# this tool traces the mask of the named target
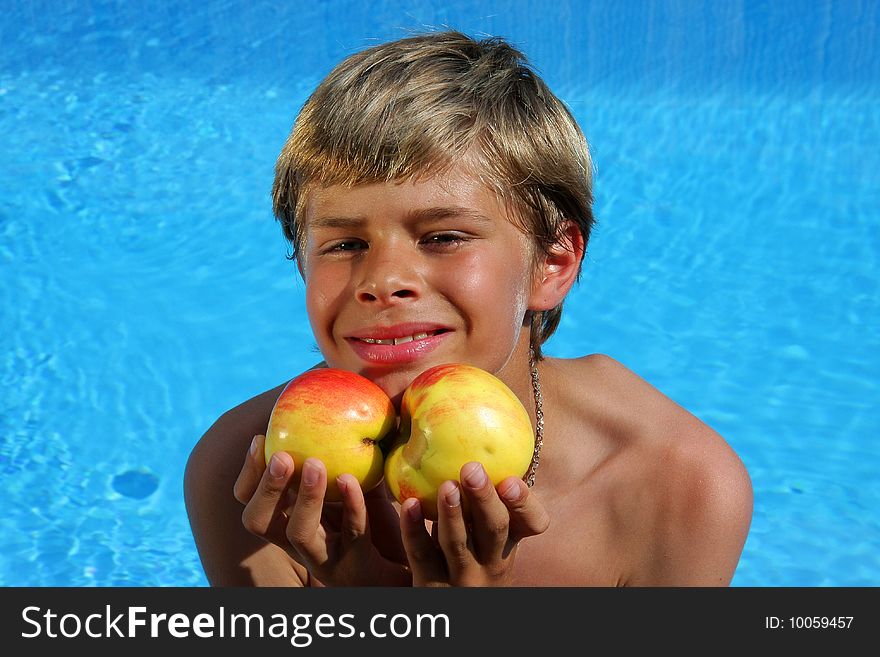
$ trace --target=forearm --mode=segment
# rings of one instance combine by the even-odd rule
[[[282,550],[271,544],[264,544],[255,549],[247,550],[227,550],[220,554],[215,553],[207,554],[200,548],[200,555],[207,578],[212,587],[301,587],[308,586],[308,574],[305,568],[288,557]]]
[[[245,582],[239,586],[273,587],[302,587],[309,586],[309,574],[305,568],[291,559],[274,545],[267,544],[257,552],[245,558],[239,565],[237,569],[238,576],[245,575]]]

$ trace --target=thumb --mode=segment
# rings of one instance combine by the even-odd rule
[[[550,523],[549,514],[537,496],[533,495],[524,481],[515,477],[507,477],[496,488],[500,498],[509,510],[510,520],[508,538],[512,541],[518,541],[528,537],[538,535],[546,531]]]

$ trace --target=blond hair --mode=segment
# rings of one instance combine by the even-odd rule
[[[273,208],[296,258],[304,241],[302,215],[306,187],[395,181],[437,173],[466,156],[476,154],[479,178],[505,201],[520,229],[533,238],[540,254],[559,242],[565,221],[576,223],[587,245],[594,220],[592,210],[592,166],[587,143],[572,114],[529,66],[524,55],[499,37],[477,41],[461,33],[452,31],[419,35],[372,47],[345,58],[318,86],[303,107],[277,161],[273,191]],[[540,346],[557,329],[563,304],[532,317],[531,344],[540,358]]]

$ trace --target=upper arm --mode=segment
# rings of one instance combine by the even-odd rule
[[[205,574],[212,585],[219,586],[289,585],[300,586],[308,579],[305,570],[280,549],[247,532],[241,521],[243,506],[233,497],[233,487],[253,436],[264,433],[269,411],[265,411],[266,401],[256,398],[222,415],[199,441],[188,459],[184,481],[185,501],[192,531]]]
[[[739,561],[751,522],[753,501],[751,481],[742,462],[718,434],[703,425],[678,441],[668,457],[670,480],[663,489],[658,508],[657,530],[651,543],[652,551],[647,571],[650,584],[664,586],[728,586]]]
[[[617,400],[626,400],[614,407],[616,425],[626,427],[626,433],[631,439],[639,473],[621,493],[629,510],[631,535],[641,537],[634,548],[630,574],[624,581],[632,585],[685,586],[722,586],[730,583],[742,552],[752,517],[752,488],[749,476],[741,460],[722,437],[692,414],[623,366],[608,357],[597,355],[589,358],[593,367],[601,369],[606,390]]]

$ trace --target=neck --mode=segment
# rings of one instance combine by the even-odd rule
[[[537,425],[537,420],[535,406],[535,398],[532,383],[529,355],[530,349],[530,338],[528,330],[524,330],[521,334],[513,353],[507,363],[496,374],[514,393],[519,399],[528,413],[534,430]]]

